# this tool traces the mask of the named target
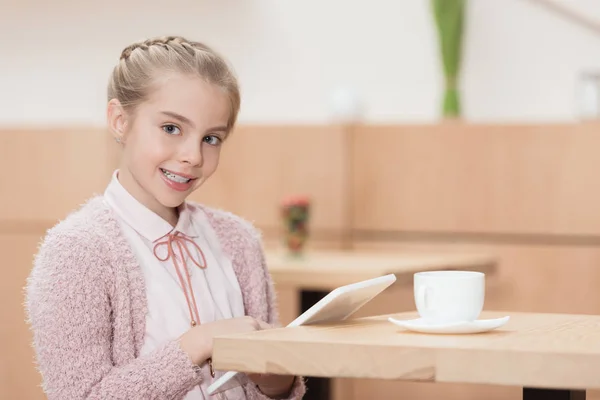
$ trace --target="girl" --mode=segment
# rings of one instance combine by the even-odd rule
[[[240,105],[240,97],[236,79],[223,59],[207,46],[178,37],[165,37],[134,44],[124,49],[110,79],[108,93],[107,121],[114,138],[122,147],[122,159],[103,195],[93,198],[48,232],[39,250],[27,285],[26,306],[34,337],[34,345],[45,392],[50,400],[97,399],[208,399],[206,389],[216,376],[211,363],[212,345],[214,336],[252,331],[279,324],[272,283],[265,265],[259,234],[250,224],[231,214],[185,200],[216,171],[222,145],[234,126]],[[220,394],[228,399],[302,398],[305,388],[302,379],[289,376],[263,375],[244,375],[240,385]]]

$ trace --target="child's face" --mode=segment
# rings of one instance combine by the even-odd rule
[[[138,106],[132,119],[127,119],[123,135],[124,151],[118,178],[128,190],[148,207],[159,214],[166,208],[178,207],[186,198],[214,173],[218,165],[221,145],[227,134],[227,125],[230,114],[230,105],[228,97],[224,90],[199,78],[180,75],[175,75],[162,81],[147,101]]]

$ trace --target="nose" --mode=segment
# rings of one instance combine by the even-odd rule
[[[201,166],[203,161],[203,156],[202,152],[203,146],[196,140],[188,140],[183,142],[180,151],[180,161],[184,163],[190,164],[192,166]]]

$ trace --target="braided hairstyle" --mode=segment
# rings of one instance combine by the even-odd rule
[[[157,79],[166,73],[173,72],[198,76],[221,88],[227,93],[230,100],[231,112],[227,127],[231,130],[235,124],[240,106],[240,93],[237,80],[227,63],[218,53],[202,43],[190,41],[180,36],[167,36],[150,39],[129,45],[122,51],[119,62],[113,69],[108,86],[108,100],[117,99],[127,110],[132,111],[138,105],[147,99],[154,88]]]

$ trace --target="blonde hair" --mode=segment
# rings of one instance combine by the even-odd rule
[[[127,46],[121,53],[120,60],[113,70],[108,85],[108,100],[117,99],[127,110],[132,111],[141,103],[147,99],[154,87],[155,80],[166,72],[176,72],[186,74],[196,75],[225,90],[229,97],[231,108],[231,112],[228,125],[230,131],[235,124],[240,106],[240,93],[237,80],[227,63],[219,54],[204,44],[191,41],[179,36],[167,36],[150,39]]]

